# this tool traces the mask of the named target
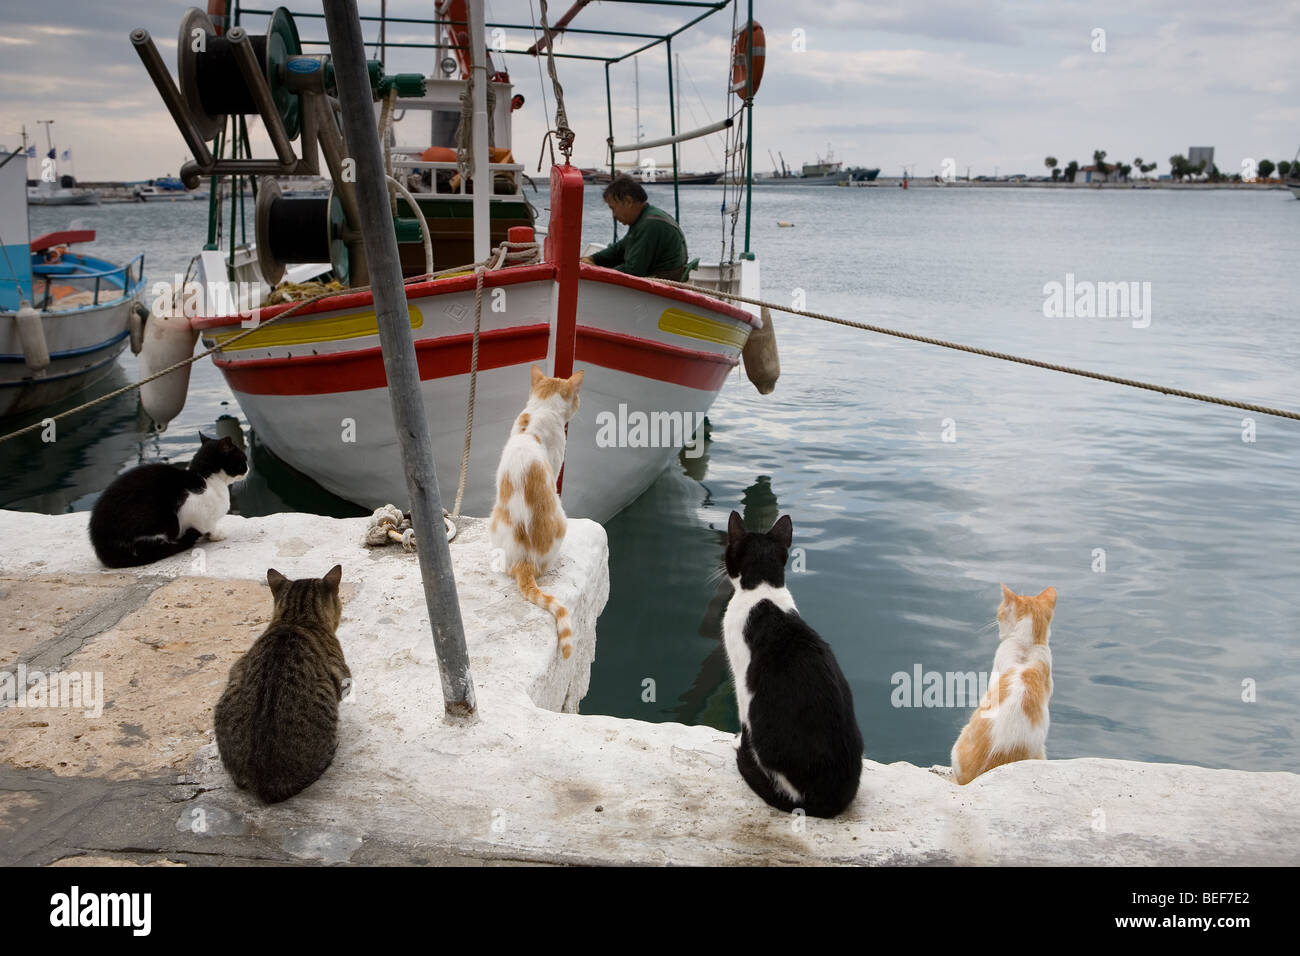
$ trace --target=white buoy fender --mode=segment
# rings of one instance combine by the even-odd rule
[[[188,318],[184,316],[161,317],[152,313],[144,326],[143,341],[140,357],[140,374],[142,380],[192,356],[198,337],[197,331],[192,329]],[[161,430],[183,410],[187,395],[191,366],[187,365],[140,387],[141,403],[148,414]]]
[[[780,374],[779,358],[776,339],[771,315],[768,307],[761,307],[762,328],[753,330],[750,335],[742,352],[742,356],[747,376],[754,385],[760,394],[766,395],[773,391]]]
[[[42,372],[50,365],[50,356],[44,332],[41,316],[31,305],[29,301],[23,299],[15,316],[25,363],[33,372]]]
[[[136,302],[132,306],[128,319],[129,342],[132,354],[139,355],[142,349],[145,323],[149,313],[142,303]]]

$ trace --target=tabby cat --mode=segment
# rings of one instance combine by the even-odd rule
[[[856,720],[851,690],[828,644],[800,617],[783,577],[792,537],[791,517],[781,516],[767,533],[748,533],[740,514],[731,512],[724,558],[726,573],[735,589],[723,618],[724,643],[734,680],[741,730],[737,744],[737,768],[751,788],[770,805],[788,813],[800,807],[808,815],[830,818],[845,810],[857,794],[863,763],[863,740]]]
[[[549,611],[555,617],[559,650],[566,660],[573,653],[568,610],[538,587],[536,578],[557,558],[567,530],[566,516],[556,489],[556,480],[564,461],[566,442],[565,425],[579,408],[579,393],[585,373],[581,370],[566,378],[547,378],[538,366],[532,365],[529,399],[512,427],[511,435],[505,444],[496,475],[497,496],[490,520],[491,547],[504,553],[505,565],[527,600]]]
[[[1000,644],[996,653],[988,689],[952,749],[951,760],[954,779],[961,786],[999,765],[1027,759],[1045,759],[1045,743],[1050,723],[1048,706],[1052,690],[1052,657],[1048,642],[1058,593],[1051,586],[1035,596],[1018,595],[1002,584],[1003,599],[997,611]]]
[[[116,478],[96,500],[89,522],[89,533],[94,551],[105,566],[116,568],[144,565],[190,549],[204,533],[212,541],[222,540],[216,525],[230,508],[229,486],[248,471],[247,457],[229,437],[211,439],[200,433],[201,446],[187,468],[165,463],[139,465]]]
[[[337,745],[338,705],[351,683],[351,675],[336,635],[342,609],[339,588],[342,570],[337,564],[321,579],[288,580],[274,568],[266,575],[274,600],[273,618],[265,631],[231,668],[228,683],[213,713],[220,758],[236,784],[268,803],[280,802],[300,792],[319,778],[331,762]]]

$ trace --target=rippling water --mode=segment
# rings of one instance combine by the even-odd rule
[[[893,707],[897,674],[988,671],[997,645],[992,623],[1002,581],[1021,592],[1058,588],[1050,755],[1115,757],[1251,769],[1295,770],[1300,762],[1300,580],[1300,424],[951,352],[786,315],[776,315],[783,374],[774,394],[760,397],[742,377],[728,382],[712,411],[708,455],[664,474],[646,495],[609,523],[612,587],[584,712],[735,727],[734,699],[717,631],[725,595],[712,582],[729,511],[739,509],[758,527],[790,513],[804,570],[788,577],[801,613],[830,641],[851,684],[870,758],[944,764],[967,707]],[[769,300],[803,298],[810,309],[1052,361],[1282,407],[1298,408],[1300,204],[1285,193],[779,187],[754,191],[754,242]],[[53,449],[35,440],[6,447],[0,473],[0,506],[50,512],[87,509],[114,475],[140,460],[190,457],[200,428],[238,410],[218,373],[205,362],[196,368],[185,413],[161,436],[150,434],[130,396],[67,423]],[[202,240],[207,207],[197,204],[33,211],[33,233],[66,226],[71,215],[100,230],[103,255],[122,258],[144,247],[151,279],[182,271]],[[1149,328],[1121,319],[1045,319],[1043,286],[1069,274],[1081,280],[1150,282],[1152,309]],[[255,446],[254,473],[235,501],[244,515],[295,509],[342,515],[360,511],[310,486]],[[694,255],[715,256],[721,230],[717,189],[682,189],[682,216]],[[595,192],[588,194],[588,239],[603,240],[610,234]],[[671,189],[654,186],[651,200],[672,211]],[[1254,442],[1243,442],[1245,418],[1254,419]],[[119,381],[136,374],[129,354]]]

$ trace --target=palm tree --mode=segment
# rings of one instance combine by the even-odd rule
[[[1133,163],[1133,167],[1137,168],[1139,171],[1143,171],[1143,167],[1144,165],[1142,157],[1136,157]]]
[[[1102,150],[1098,150],[1093,153],[1094,163],[1098,171],[1104,178],[1111,170],[1104,161],[1108,151]]]
[[[1059,176],[1058,162],[1057,157],[1049,156],[1044,159],[1045,166],[1052,171],[1053,182],[1057,180]]]

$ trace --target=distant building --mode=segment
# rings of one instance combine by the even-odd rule
[[[1117,164],[1111,164],[1107,173],[1102,173],[1096,165],[1092,165],[1081,167],[1076,174],[1075,182],[1087,183],[1116,182],[1120,181],[1120,176],[1118,171]]]
[[[1189,164],[1194,168],[1204,160],[1204,165],[1203,174],[1208,175],[1211,171],[1214,165],[1214,147],[1190,147],[1188,153],[1188,158]]]

